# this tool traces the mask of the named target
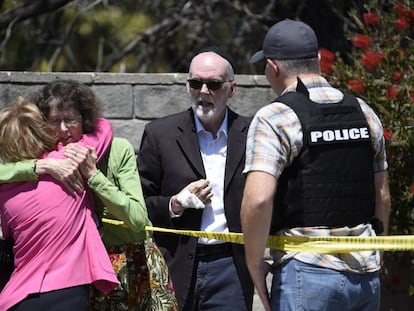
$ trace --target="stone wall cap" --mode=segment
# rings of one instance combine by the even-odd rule
[[[6,71],[0,71],[0,82],[14,83],[37,84],[47,83],[56,79],[74,79],[87,84],[126,84],[133,85],[137,84],[142,85],[164,85],[185,84],[188,74],[186,73],[107,73],[85,72],[52,72]],[[236,79],[238,85],[257,87],[268,87],[268,83],[264,75],[236,75],[235,79]]]

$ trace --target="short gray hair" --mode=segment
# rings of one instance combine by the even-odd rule
[[[306,74],[311,73],[316,74],[320,74],[320,67],[319,60],[316,56],[315,58],[298,59],[288,60],[274,60],[283,72],[290,76],[297,76],[301,74]]]

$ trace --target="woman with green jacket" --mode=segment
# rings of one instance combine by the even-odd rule
[[[64,145],[66,159],[36,159],[13,163],[0,164],[0,182],[8,182],[34,180],[41,174],[49,174],[59,181],[70,192],[81,192],[86,186],[93,190],[95,197],[95,212],[97,216],[97,224],[100,228],[103,240],[121,285],[109,294],[104,296],[91,289],[90,309],[102,311],[107,310],[177,310],[177,304],[165,261],[158,248],[152,240],[152,234],[144,230],[145,226],[151,225],[148,217],[136,163],[134,149],[128,140],[115,137],[105,158],[96,167],[96,155],[93,149],[72,144],[83,134],[93,130],[96,118],[100,115],[100,106],[93,92],[88,86],[73,80],[57,80],[46,85],[41,91],[35,102],[47,119],[58,137],[60,143]]]

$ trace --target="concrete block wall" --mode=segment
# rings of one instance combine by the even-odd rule
[[[138,150],[145,124],[151,120],[190,108],[189,100],[185,87],[187,73],[143,74],[93,73],[84,72],[80,73],[48,73],[26,72],[0,72],[0,109],[8,105],[17,95],[29,98],[47,83],[56,79],[72,79],[80,81],[91,87],[102,103],[104,116],[112,121],[115,136],[127,138],[134,146]],[[252,116],[259,108],[271,101],[275,96],[264,76],[242,75],[236,75],[237,87],[235,96],[229,101],[229,106],[240,114]]]

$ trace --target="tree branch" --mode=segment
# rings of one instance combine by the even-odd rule
[[[34,16],[40,15],[49,12],[54,11],[62,7],[71,2],[75,2],[72,0],[41,0],[39,1],[27,2],[21,6],[16,8],[11,9],[0,15],[0,28],[4,28],[8,26],[12,22],[16,23],[30,18]]]

